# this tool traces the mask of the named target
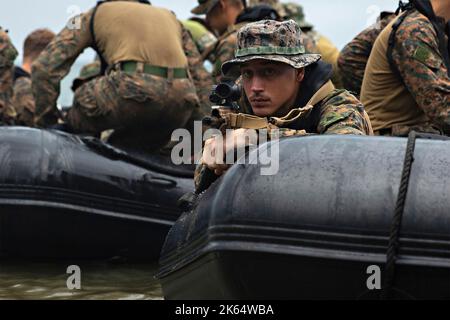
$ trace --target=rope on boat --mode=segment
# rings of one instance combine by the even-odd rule
[[[413,131],[409,134],[408,138],[403,168],[397,201],[393,219],[391,225],[389,241],[387,252],[383,290],[381,294],[382,299],[391,299],[395,283],[396,265],[400,243],[400,237],[401,225],[405,207],[406,200],[410,179],[411,171],[414,160],[414,152],[417,138],[420,138],[434,140],[450,140],[449,137],[432,134],[420,133]]]

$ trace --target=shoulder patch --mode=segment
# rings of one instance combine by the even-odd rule
[[[441,61],[440,57],[435,55],[434,51],[427,47],[423,45],[420,45],[415,51],[413,57],[416,60],[420,62],[433,69],[439,69],[440,66],[442,61]]]

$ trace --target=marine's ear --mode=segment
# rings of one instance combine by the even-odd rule
[[[305,75],[305,68],[299,68],[301,69],[296,69],[296,79],[300,84],[303,80]]]

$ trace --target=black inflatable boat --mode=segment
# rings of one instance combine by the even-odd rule
[[[119,257],[152,260],[158,258],[165,236],[180,214],[176,202],[183,194],[193,190],[192,168],[173,167],[169,159],[159,156],[133,155],[114,148],[95,139],[79,137],[57,131],[49,131],[16,127],[0,128],[0,257],[33,258],[105,258]]]
[[[259,165],[236,165],[220,180],[201,196],[193,210],[182,215],[169,233],[161,255],[159,276],[166,299],[368,299],[384,297],[400,299],[450,299],[450,142],[420,139],[415,141],[402,138],[335,136],[317,136],[285,139],[280,142],[280,166],[278,175],[261,176]],[[405,151],[408,146],[409,154],[410,171],[406,170]],[[407,188],[399,192],[400,183]],[[400,224],[395,217],[403,217]],[[271,147],[268,143],[260,148]]]

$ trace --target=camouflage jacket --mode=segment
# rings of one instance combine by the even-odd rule
[[[56,120],[56,102],[60,92],[60,82],[69,72],[72,65],[80,54],[87,48],[93,46],[89,26],[93,11],[91,10],[74,19],[80,19],[80,27],[75,28],[66,26],[47,47],[33,64],[32,77],[32,89],[36,104],[36,120],[37,124],[42,126],[54,124]],[[189,70],[195,85],[198,89],[198,95],[202,102],[203,109],[208,113],[209,93],[212,83],[209,74],[204,67],[202,59],[194,42],[189,32],[184,28],[181,23],[182,29],[183,48],[188,60]],[[75,25],[75,23],[69,24],[67,25]]]
[[[15,123],[18,125],[27,126],[32,127],[34,124],[33,120],[35,111],[35,103],[34,98],[32,93],[32,89],[31,78],[27,77],[20,77],[15,81],[14,86],[14,92],[12,102],[17,114]]]
[[[374,43],[381,31],[397,16],[393,13],[385,15],[379,17],[379,21],[358,34],[351,42],[347,44],[341,52],[337,61],[339,73],[344,87],[358,95],[360,94],[362,84],[366,66]]]
[[[212,76],[216,84],[220,83],[222,76],[221,68],[223,63],[230,60],[234,59],[235,55],[235,51],[237,46],[237,32],[240,28],[246,24],[246,21],[238,24],[231,26],[224,34],[219,37],[215,46],[211,48],[210,52],[208,54],[207,58],[213,62],[213,67]]]
[[[395,44],[392,54],[393,61],[399,72],[406,88],[413,97],[419,107],[425,114],[430,121],[448,133],[450,126],[450,78],[448,73],[448,69],[440,52],[438,40],[436,32],[429,19],[415,9],[405,19],[397,31]],[[445,28],[444,23],[442,20],[442,27]]]
[[[372,134],[371,129],[370,122],[360,101],[348,91],[340,89],[335,89],[311,109],[307,107],[300,109],[306,110],[296,120],[285,127],[279,127],[279,138],[298,136],[303,136],[311,134],[339,134],[368,135]],[[198,164],[194,177],[195,185],[198,186],[202,175],[206,168],[203,164]],[[243,106],[244,110],[248,110],[248,106]]]
[[[7,33],[0,28],[0,125],[5,124],[12,124],[16,115],[15,111],[11,102],[13,90],[13,81],[14,73],[13,64],[18,54],[16,50],[11,42],[9,37]]]

